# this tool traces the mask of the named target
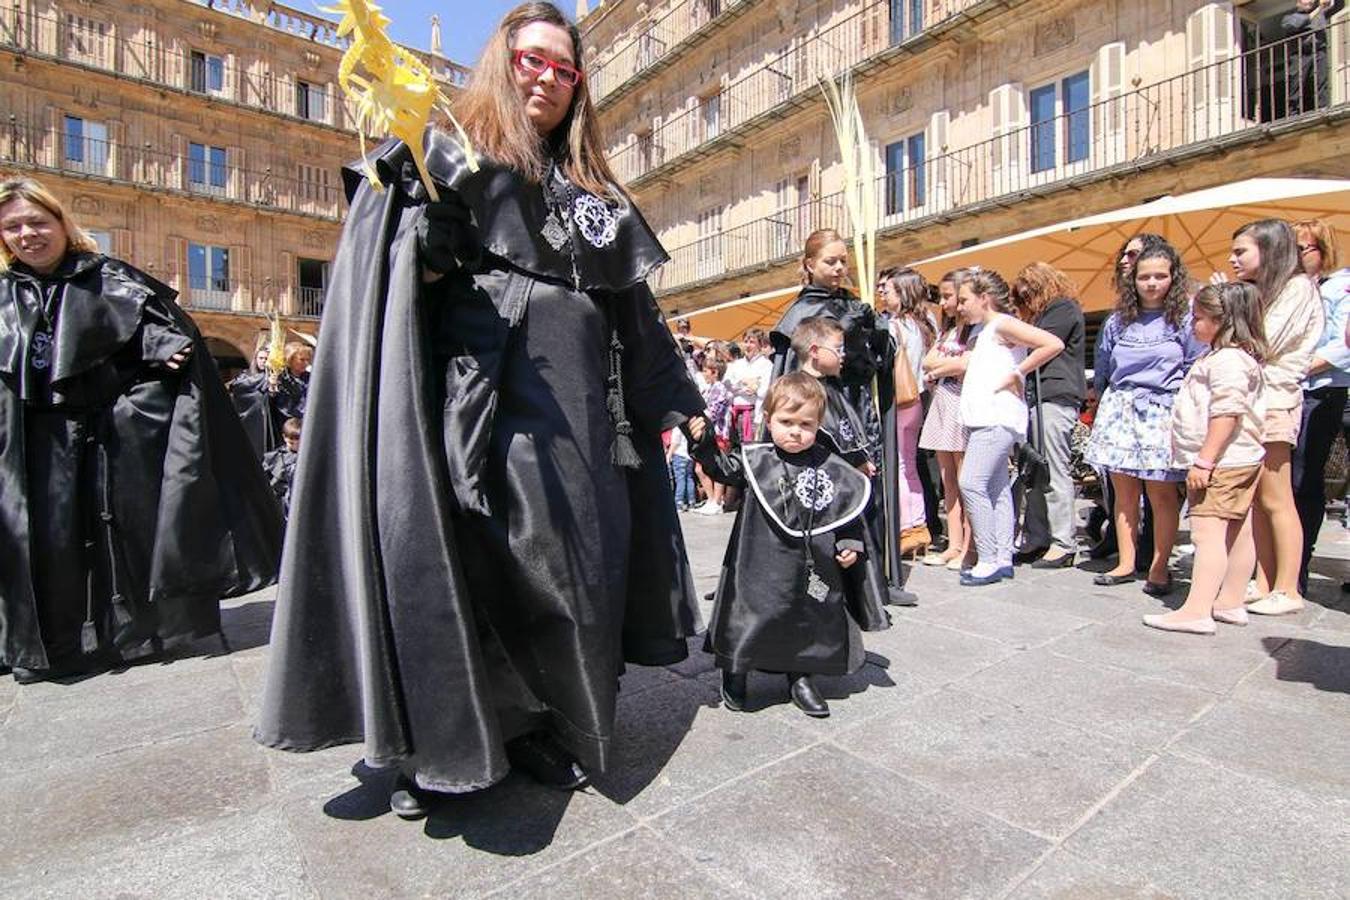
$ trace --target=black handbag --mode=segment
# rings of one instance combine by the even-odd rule
[[[1029,440],[1019,444],[1015,451],[1015,462],[1018,475],[1017,478],[1024,490],[1048,491],[1051,483],[1050,465],[1044,453],[1044,438],[1042,396],[1039,367],[1034,374],[1036,385],[1036,442],[1034,446]]]

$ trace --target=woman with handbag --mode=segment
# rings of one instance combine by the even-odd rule
[[[909,268],[893,268],[882,271],[878,285],[878,296],[886,305],[883,321],[889,335],[892,358],[889,365],[891,396],[884,390],[879,390],[886,441],[886,478],[888,519],[899,531],[900,557],[918,557],[925,553],[932,540],[927,524],[927,513],[918,468],[918,442],[923,423],[923,393],[925,388],[921,368],[924,357],[936,340],[936,327],[927,308],[931,287],[919,273]]]
[[[1071,464],[1073,430],[1086,395],[1084,356],[1085,322],[1074,285],[1063,272],[1044,262],[1034,262],[1021,269],[1012,287],[1012,297],[1020,318],[1060,338],[1066,350],[1037,371],[1028,396],[1033,433],[1038,437],[1036,448],[1048,466],[1048,490],[1028,490],[1024,496],[1024,517],[1019,561],[1033,561],[1033,568],[1064,568],[1073,566],[1076,552],[1074,492]]]
[[[1013,576],[1012,559],[1015,520],[1008,467],[1009,455],[1015,444],[1026,441],[1028,415],[1024,398],[1026,376],[1060,354],[1065,344],[1057,337],[1010,315],[1010,290],[1005,280],[994,271],[976,269],[972,278],[961,285],[958,310],[972,326],[983,326],[969,359],[961,399],[961,418],[970,431],[960,478],[962,496],[974,533],[980,561],[961,575],[961,585],[983,587]]]

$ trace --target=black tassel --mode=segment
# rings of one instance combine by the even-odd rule
[[[112,610],[114,627],[117,633],[121,633],[121,631],[132,623],[133,618],[126,607],[125,598],[119,594],[114,594],[111,599]]]
[[[632,426],[626,415],[626,405],[624,400],[622,382],[622,358],[623,346],[616,330],[611,333],[610,354],[610,370],[606,403],[610,417],[615,429],[615,436],[611,453],[611,462],[620,468],[641,469],[641,462],[632,439]]]
[[[84,622],[81,631],[81,650],[83,654],[90,655],[96,653],[99,648],[99,643],[96,626],[94,622],[92,620]]]
[[[630,435],[631,425],[626,421],[622,421],[616,427],[616,434],[612,449],[612,463],[619,467],[637,469],[641,468],[641,461]]]

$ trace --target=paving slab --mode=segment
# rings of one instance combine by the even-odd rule
[[[595,789],[636,816],[653,816],[805,747],[816,740],[766,713],[737,713],[721,707],[717,689],[708,681],[682,679],[677,683],[658,688],[637,697],[620,699],[614,743],[614,759],[608,770],[595,778]]]
[[[764,898],[897,896],[922,898],[989,897],[1037,860],[1049,846],[1043,839],[983,815],[915,783],[868,764],[838,748],[817,745],[652,821],[667,843],[742,892]]]
[[[1125,670],[1061,656],[1046,647],[1012,656],[960,682],[961,690],[1000,699],[1018,708],[1086,729],[1124,743],[1144,747],[1160,747],[1178,734],[1195,716],[1218,701],[1218,695],[1201,689],[1153,679]]]
[[[1236,900],[1280,898],[1344,897],[1350,874],[1350,803],[1333,797],[1314,797],[1279,783],[1220,768],[1209,762],[1164,754],[1064,843],[1065,849],[1128,877],[1142,878],[1167,893],[1183,897],[1209,897]]]
[[[670,851],[670,846],[649,829],[639,828],[493,893],[488,897],[509,897],[513,900],[550,900],[564,896],[588,898],[642,898],[646,900],[733,900],[752,896],[727,885],[692,861]]]
[[[1333,796],[1350,801],[1350,719],[1343,719],[1340,725],[1300,706],[1288,705],[1283,707],[1236,701],[1219,705],[1182,734],[1172,748],[1179,753],[1203,757],[1224,768],[1279,782],[1316,797]],[[1350,714],[1350,704],[1348,700],[1345,713]]]
[[[1350,634],[1310,628],[1298,636],[1290,638],[1269,638],[1266,643],[1270,657],[1258,671],[1242,682],[1234,693],[1236,698],[1280,706],[1293,705],[1317,708],[1328,715],[1344,717],[1350,713]]]
[[[60,900],[77,897],[87,900],[199,900],[206,897],[253,898],[318,898],[306,876],[302,851],[277,810],[266,810],[190,827],[161,840],[132,844],[111,843],[116,849],[61,866],[49,876],[30,873],[5,882],[5,894],[12,898],[48,898]]]
[[[5,827],[0,830],[0,882],[36,872],[55,873],[117,845],[133,845],[170,836],[195,826],[264,807],[269,786],[266,764],[249,743],[242,727],[221,729],[146,746],[99,758],[95,764],[83,759],[64,760],[58,765],[0,778],[0,797],[5,797]]]
[[[773,713],[790,725],[821,739],[836,736],[853,727],[899,708],[937,689],[937,685],[915,676],[912,672],[891,664],[890,660],[878,653],[869,652],[867,661],[859,671],[847,676],[833,677],[817,676],[813,678],[820,694],[830,705],[831,715],[826,718],[811,718],[792,705],[788,696],[786,679],[770,677],[770,687],[775,692]]]
[[[868,723],[842,736],[835,742],[867,760],[1023,828],[1049,836],[1062,836],[1148,758],[1150,750],[1131,746],[1015,707],[1007,703],[951,688],[919,699],[891,716]]]
[[[996,640],[921,621],[902,608],[897,615],[893,613],[893,626],[889,630],[865,636],[868,650],[886,657],[890,663],[889,672],[902,671],[932,684],[940,685],[959,680],[1017,652],[1014,648]]]
[[[1231,634],[1242,629],[1220,628],[1217,636],[1200,636],[1164,632],[1126,621],[1093,625],[1049,644],[1054,653],[1083,661],[1115,666],[1179,684],[1220,693],[1229,691],[1268,657],[1260,648],[1246,647],[1243,636]]]
[[[966,595],[944,604],[932,607],[921,605],[912,612],[913,619],[996,640],[1017,649],[1026,649],[1078,631],[1090,624],[1090,619],[1061,612],[1042,610],[1030,611],[1023,606],[1001,598],[1009,595],[1011,590],[996,594],[981,590],[970,589]]]
[[[310,880],[321,897],[334,898],[430,896],[472,897],[482,895],[636,827],[636,820],[597,792],[564,793],[547,789],[514,775],[485,791],[442,799],[425,821],[403,821],[387,810],[391,772],[365,772],[360,775],[333,776],[326,784],[313,779],[285,805],[289,828],[304,852]]]
[[[237,683],[227,664],[193,674],[190,690],[169,678],[129,685],[121,691],[96,690],[86,693],[73,686],[60,695],[33,702],[21,696],[0,736],[0,756],[9,772],[29,770],[108,754],[238,722],[244,717]]]
[[[1172,900],[1176,895],[1168,894],[1149,884],[1145,880],[1115,873],[1063,850],[1056,850],[1024,881],[1009,895],[1008,900]]]

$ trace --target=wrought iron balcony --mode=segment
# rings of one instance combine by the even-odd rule
[[[1074,186],[1220,152],[1246,144],[1350,119],[1350,66],[1334,70],[1325,53],[1312,56],[1298,39],[1290,39],[1191,71],[1046,120],[1032,123],[968,147],[925,156],[921,162],[880,178],[874,186],[883,215],[882,234],[915,229]],[[785,209],[672,248],[670,261],[649,280],[658,294],[668,294],[789,262],[799,256],[805,237],[818,227],[850,232],[841,194],[836,193]],[[1336,44],[1350,38],[1350,22],[1333,23],[1329,43]]]

